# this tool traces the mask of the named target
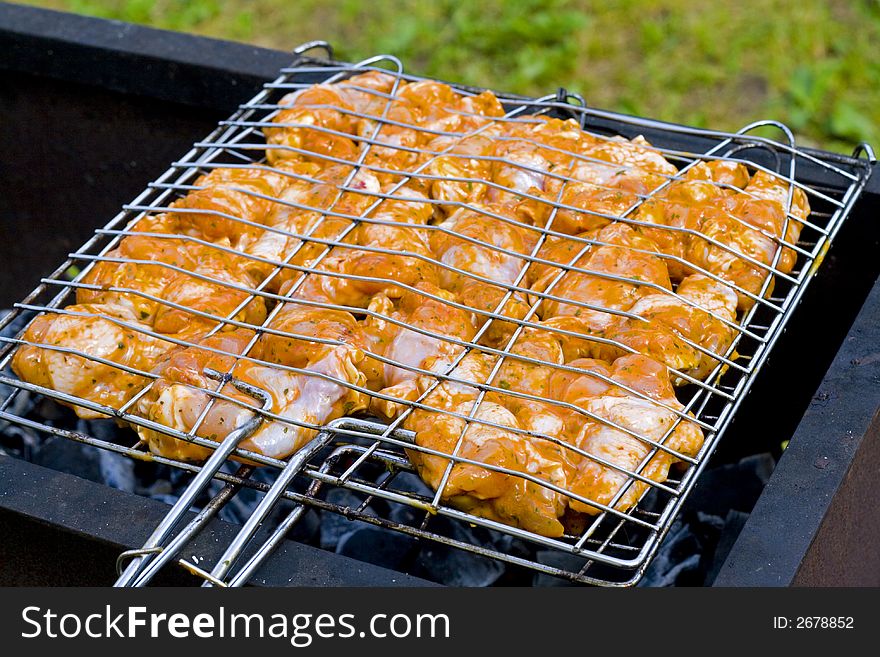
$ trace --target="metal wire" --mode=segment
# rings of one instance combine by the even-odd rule
[[[196,480],[143,548],[125,553],[119,585],[146,585],[166,563],[175,562],[213,586],[240,586],[247,581],[309,508],[316,508],[578,582],[619,586],[636,584],[755,378],[869,175],[870,146],[861,145],[850,158],[800,151],[786,127],[773,121],[752,124],[735,133],[700,130],[597,110],[564,90],[540,99],[498,95],[507,113],[489,120],[459,108],[454,113],[477,122],[473,129],[457,131],[412,124],[389,113],[403,84],[432,81],[405,73],[398,59],[382,55],[354,65],[311,59],[303,54],[314,47],[333,53],[326,42],[313,42],[296,50],[296,62],[171,167],[0,321],[0,329],[24,312],[103,320],[147,338],[232,358],[228,372],[205,372],[219,384],[201,391],[209,401],[186,432],[143,418],[135,408],[150,392],[160,375],[68,347],[15,337],[0,337],[0,371],[23,346],[62,353],[142,378],[143,383],[119,408],[1,374],[0,381],[14,390],[0,405],[0,419],[140,459],[148,459],[198,474]],[[542,330],[560,339],[575,338],[630,354],[638,351],[612,336],[586,335],[540,321],[541,308],[552,302],[644,324],[641,315],[554,293],[555,286],[573,274],[623,284],[665,296],[718,322],[732,332],[730,344],[720,353],[679,334],[676,339],[715,363],[709,375],[698,377],[670,367],[672,377],[688,385],[677,390],[681,409],[597,372],[516,353],[516,346],[527,331]],[[345,342],[277,329],[274,321],[289,303],[386,323],[456,348],[455,357],[438,372],[366,348],[365,355],[386,366],[433,379],[415,400],[405,401],[332,375],[268,361],[249,353],[263,335],[341,347]],[[652,131],[654,152],[677,164],[676,173],[655,173],[659,182],[646,192],[632,193],[632,205],[613,215],[563,203],[566,186],[584,184],[572,171],[579,164],[633,172],[635,164],[617,164],[528,136],[492,135],[499,142],[528,144],[568,164],[550,170],[506,156],[455,153],[456,140],[480,135],[498,125],[540,125],[539,114],[569,118],[598,143],[621,144],[602,132],[611,120],[620,132]],[[771,174],[788,189],[780,233],[758,227],[727,211],[727,218],[772,242],[775,250],[770,263],[692,228],[657,224],[640,220],[638,210],[701,163],[721,161]],[[762,272],[760,289],[749,290],[681,256],[634,247],[629,250],[725,283],[750,304],[734,321],[656,282],[590,267],[583,257],[598,248],[623,248],[594,235],[571,235],[553,226],[562,211],[702,241]],[[523,480],[597,510],[579,531],[553,538],[454,508],[443,497],[454,468],[466,463]],[[592,500],[536,475],[464,457],[460,452],[471,426],[489,427],[527,439],[549,443],[625,477],[609,501]],[[388,424],[350,417],[319,425],[272,411],[267,393],[235,379],[240,364],[259,365],[314,378],[390,403],[402,403],[405,409]],[[652,438],[570,402],[506,388],[493,382],[508,361],[592,377],[668,413],[673,419],[661,438]],[[488,394],[548,404],[641,441],[646,453],[636,468],[627,468],[553,435],[494,422],[479,413]],[[221,210],[184,207],[177,200],[212,187],[197,176],[226,169],[261,170],[296,182],[333,188],[332,200],[318,205],[234,183],[223,188],[241,197],[318,217],[301,233]],[[143,440],[130,448],[11,413],[13,397],[26,390],[214,451],[204,466],[149,453]],[[416,325],[383,310],[297,297],[298,290],[315,275],[325,280],[389,286],[477,317],[475,336],[466,341]],[[133,320],[64,307],[77,292],[120,295],[191,315],[207,322],[200,340],[230,328],[254,332],[240,353],[204,345],[192,338],[163,334]],[[490,310],[385,276],[321,268],[332,253],[403,257],[469,282],[493,286],[500,294]],[[454,265],[435,255],[351,242],[350,237],[360,227],[404,227],[428,239],[444,236],[522,263],[517,275],[505,281]],[[225,315],[198,309],[132,287],[89,284],[88,275],[97,266],[150,267],[202,281],[241,299]],[[377,98],[377,113],[331,104],[309,106],[367,122],[368,131],[357,135],[313,123],[275,120],[291,106],[280,96],[311,88],[314,77]],[[131,234],[201,248],[264,267],[259,281],[233,281],[208,268],[192,270],[172,263],[115,255],[113,251]],[[241,488],[263,492],[261,503],[219,560],[209,571],[176,557],[184,547]],[[292,245],[278,259],[191,234],[142,231],[138,222],[163,213],[184,217],[216,216],[240,229],[272,234]],[[383,217],[380,210],[388,203],[428,204],[432,212],[469,212],[532,236],[532,248],[517,251],[441,223],[406,223]],[[579,567],[566,569],[429,529],[439,516],[513,536],[536,548],[550,548],[580,558]],[[546,218],[532,224],[515,215],[469,201],[425,198],[404,187],[440,181],[476,185],[547,209]],[[436,175],[428,167],[440,157],[478,162],[542,176],[558,185],[553,198],[474,175]],[[243,439],[270,421],[318,434],[289,460],[278,459],[239,447]],[[453,449],[444,452],[417,443],[405,420],[417,411],[437,413],[463,421]],[[351,140],[361,146],[353,159],[263,140],[262,129],[286,129]],[[441,456],[448,462],[432,497],[395,486],[398,473],[415,471],[403,450],[414,456]],[[252,419],[221,441],[198,435],[216,401],[246,408]],[[262,158],[273,151],[345,168],[336,180],[272,166]],[[434,406],[431,394],[446,383],[475,390],[467,413]],[[253,544],[257,529],[282,498],[298,504],[234,572],[234,567]],[[249,464],[233,476],[219,470],[231,456],[280,471],[272,486],[249,480]],[[697,455],[683,454],[667,443],[685,421],[701,428],[705,437]],[[202,511],[174,535],[192,501],[212,478],[227,484]],[[454,139],[449,147],[413,147],[387,139],[389,129]],[[376,515],[371,506],[376,499],[422,511],[421,521],[407,524]],[[456,368],[472,353],[493,359],[486,380],[474,381],[456,375]],[[388,74],[394,79],[390,94],[345,81],[369,70]],[[357,509],[330,504],[321,497],[328,486],[340,486],[364,498]],[[378,149],[417,156],[417,164],[397,170],[370,156]],[[646,474],[646,468],[661,453],[681,464],[664,482]],[[706,141],[705,151],[690,152],[668,147],[662,137],[683,134]],[[575,246],[567,263],[543,257],[542,246],[562,238]],[[528,278],[536,267],[552,267],[555,275],[543,289],[532,288]],[[792,214],[794,190],[802,191],[814,206],[809,218]],[[797,175],[802,162],[820,169],[827,182],[820,187]],[[249,322],[240,314],[257,301],[270,307],[262,322]],[[518,319],[504,312],[508,302],[518,296],[529,300],[527,313]],[[357,176],[385,176],[394,182],[384,190],[364,188]],[[222,391],[229,382],[263,403],[261,408]],[[782,142],[749,133],[768,124],[786,135]],[[501,323],[514,327],[495,345],[485,338]],[[635,486],[642,485],[637,504],[622,509],[619,503]],[[311,481],[305,493],[294,493],[289,486],[298,477]],[[301,265],[295,259],[308,246],[320,254]],[[795,268],[780,268],[784,250],[797,256]],[[330,219],[344,224],[333,235],[319,235]],[[356,212],[345,208],[344,197],[366,199]],[[475,97],[483,90],[451,85],[460,96]],[[756,194],[724,183],[710,183],[754,199]],[[293,277],[283,295],[277,289],[281,274]],[[65,275],[72,264],[83,268],[71,281]],[[620,191],[604,182],[590,186],[605,191]],[[790,222],[801,228],[790,241]]]

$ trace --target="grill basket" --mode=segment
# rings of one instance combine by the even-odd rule
[[[442,502],[438,493],[413,492],[413,467],[403,450],[426,450],[414,444],[414,434],[400,428],[400,418],[388,425],[370,418],[347,417],[318,428],[317,436],[291,458],[282,461],[235,447],[253,427],[243,426],[220,443],[151,422],[130,412],[149,386],[118,410],[16,379],[8,366],[24,335],[0,338],[0,381],[10,392],[0,402],[0,419],[142,460],[155,462],[192,472],[193,482],[144,547],[120,556],[120,585],[145,585],[164,564],[172,561],[204,579],[207,585],[240,586],[249,578],[311,507],[581,583],[629,587],[637,583],[759,371],[865,184],[870,169],[860,147],[851,158],[798,148],[785,125],[769,121],[752,124],[735,133],[693,129],[594,109],[564,90],[539,99],[497,94],[507,113],[503,120],[522,121],[532,113],[577,120],[584,130],[600,138],[611,137],[607,126],[612,122],[623,137],[647,134],[655,148],[681,171],[614,220],[639,225],[633,215],[640,205],[699,162],[725,160],[772,172],[806,193],[813,208],[795,245],[776,241],[797,253],[796,267],[786,274],[776,268],[782,247],[771,265],[761,265],[770,273],[750,309],[735,324],[735,339],[711,375],[677,390],[685,410],[678,412],[677,423],[687,416],[705,432],[705,442],[696,457],[685,457],[665,482],[653,481],[642,473],[653,455],[671,449],[659,440],[637,470],[625,472],[630,482],[576,534],[550,538],[461,511]],[[313,43],[297,48],[293,64],[175,163],[35,289],[0,324],[0,329],[46,311],[64,313],[94,262],[125,262],[107,255],[143,216],[168,210],[171,201],[195,189],[195,179],[215,168],[264,166],[263,127],[271,127],[282,95],[313,85],[315,75],[331,82],[376,69],[408,82],[425,79],[405,73],[398,59],[381,55],[356,64],[335,62],[327,44]],[[204,466],[151,454],[142,441],[130,446],[54,426],[38,416],[17,413],[16,398],[24,391],[88,409],[215,450]],[[259,504],[219,562],[209,568],[181,557],[187,541],[243,488],[262,493]],[[226,485],[190,523],[182,527],[183,515],[213,479]],[[284,268],[298,270],[286,262],[271,262],[273,274],[246,294],[279,303],[285,298],[264,290],[269,280]],[[614,506],[636,480],[648,484],[637,505],[625,512]],[[263,524],[282,499],[294,503],[293,510],[267,531]],[[327,491],[336,487],[348,489],[361,503],[340,505],[328,500]],[[337,162],[369,169],[364,157],[377,142],[376,133],[359,141],[367,145],[356,160]],[[256,464],[278,472],[270,485],[250,478]],[[514,359],[508,347],[495,350],[465,342],[462,356],[472,349]],[[700,152],[681,149],[676,140],[685,135],[708,145]],[[230,317],[213,317],[223,323],[264,332],[273,312],[262,326],[251,326]],[[303,242],[322,244],[325,253],[346,244],[297,235]],[[503,316],[498,310],[483,313],[484,328]],[[479,386],[481,398],[488,392],[512,394],[489,383]],[[331,210],[318,212],[358,222],[371,221]],[[534,324],[534,318],[513,321],[519,331]],[[452,85],[460,93],[471,96],[483,90]],[[216,372],[219,385],[232,381],[228,373]],[[403,178],[431,177],[419,168]],[[238,383],[243,392],[259,398],[260,392]],[[229,468],[231,455],[249,463]],[[377,129],[395,122],[384,117],[376,120]],[[529,292],[515,285],[507,287],[507,297],[517,291]],[[324,48],[327,59],[306,54]],[[782,141],[766,137],[768,130],[783,135]],[[537,228],[543,240],[555,231]],[[532,252],[524,268],[540,260]],[[479,402],[465,421],[474,422]],[[556,201],[550,210],[571,209]],[[376,193],[376,205],[391,193]],[[510,476],[528,476],[496,466]],[[537,557],[550,551],[560,558]],[[154,379],[149,372],[130,371]],[[461,463],[457,453],[445,455]],[[529,167],[507,160],[509,166]]]

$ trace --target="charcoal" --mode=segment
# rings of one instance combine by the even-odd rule
[[[292,540],[311,544],[316,543],[320,536],[321,526],[321,516],[316,510],[308,510],[288,532],[287,537]],[[290,506],[285,509],[285,515],[291,511],[293,507]]]
[[[76,430],[97,439],[112,443],[118,443],[123,436],[134,438],[134,434],[120,428],[116,421],[111,419],[85,420],[80,419],[77,422]]]
[[[33,460],[33,451],[37,448],[41,441],[39,434],[35,431],[27,427],[23,427],[8,423],[4,424],[0,422],[0,453],[18,457],[27,460]]]
[[[503,562],[464,551],[444,544],[424,541],[413,566],[408,572],[413,575],[451,586],[466,587],[483,587],[492,585],[505,573],[505,566]]]
[[[418,495],[430,500],[435,493],[414,473],[402,472],[395,477],[391,488],[396,491]],[[404,503],[390,503],[389,518],[394,522],[405,525],[418,526],[422,523],[426,513],[424,509],[415,507]]]
[[[252,495],[247,495],[252,491],[240,490],[237,494],[222,507],[218,513],[218,517],[223,520],[235,524],[243,524],[250,515],[256,506],[257,502]],[[215,493],[224,487],[224,483],[215,481],[211,485],[211,491]]]
[[[173,494],[173,488],[170,481],[163,478],[159,478],[152,481],[149,486],[142,487],[139,492],[141,494],[154,499],[159,499]]]
[[[713,583],[748,518],[750,514],[735,510],[730,510],[724,520],[720,533],[720,538],[706,570],[704,584],[708,586]]]
[[[105,483],[101,470],[100,461],[100,449],[91,446],[80,444],[62,437],[50,436],[41,442],[40,446],[35,451],[33,462],[56,471],[74,475],[94,482]]]
[[[410,573],[414,575],[452,586],[474,587],[491,585],[504,575],[506,567],[503,562],[490,558],[474,554],[463,549],[432,541],[423,541],[423,547]],[[492,548],[504,551],[507,546],[505,535],[477,526],[470,526],[441,515],[431,517],[426,527],[429,532],[452,539],[462,544]],[[411,508],[410,512],[421,521],[424,516],[424,511]],[[397,510],[398,517],[405,512]]]
[[[157,494],[151,497],[157,500],[163,502],[169,506],[173,506],[179,498],[179,495],[169,494]]]
[[[321,512],[320,547],[329,550],[337,550],[344,536],[351,533],[358,527],[364,527],[363,523],[358,523],[334,512],[325,511]],[[326,494],[326,501],[330,503],[344,507],[358,508],[363,503],[363,498],[345,489],[333,488]],[[368,515],[375,516],[374,512],[369,508],[364,511]]]
[[[646,571],[638,586],[665,587],[685,584],[683,579],[686,574],[694,574],[700,564],[700,557],[703,547],[691,524],[677,519],[673,524],[664,542]]]
[[[5,410],[9,413],[19,416],[26,415],[33,410],[35,403],[36,395],[26,390],[21,390],[14,398],[10,406]],[[13,392],[12,387],[0,383],[0,388],[5,390],[4,396]],[[9,424],[5,421],[0,421],[0,430]],[[11,370],[3,373],[12,376]]]
[[[700,554],[693,554],[677,563],[673,562],[664,564],[665,568],[655,571],[657,575],[653,582],[649,584],[639,584],[643,586],[668,587],[675,586],[685,586],[690,585],[684,581],[685,575],[696,573],[699,567],[701,559]]]
[[[396,503],[391,505],[389,517],[393,522],[411,526],[420,526],[424,519],[427,513],[426,509],[414,507],[404,503]]]
[[[535,559],[541,564],[552,567],[571,572],[572,571],[576,572],[582,568],[585,563],[585,559],[572,554],[558,551],[546,550],[538,550],[535,555]],[[533,578],[532,585],[540,587],[564,587],[573,586],[574,584],[568,580],[544,573],[535,573]]]
[[[37,396],[34,403],[33,411],[35,415],[39,417],[41,421],[69,428],[74,425],[76,418],[73,410],[60,404],[54,400],[48,397]]]
[[[236,524],[243,524],[251,514],[262,497],[264,493],[243,486],[238,492],[220,511],[218,515],[223,520]],[[270,485],[277,478],[277,470],[266,468],[256,468],[249,477],[250,481]],[[205,501],[216,495],[226,484],[221,481],[214,479],[208,487],[208,494]],[[221,468],[221,472],[234,475],[241,465],[227,461]]]
[[[187,472],[166,466],[160,465],[154,468],[149,468],[150,475],[137,477],[140,482],[145,482],[135,488],[137,493],[165,503],[170,505],[174,504],[193,477],[192,473]],[[210,496],[206,496],[202,499],[196,501],[206,503]],[[198,503],[191,508],[192,511],[199,511]],[[139,464],[135,463],[136,472]]]
[[[11,404],[5,411],[11,414],[18,416],[25,416],[31,412],[35,404],[35,397],[30,391],[20,390],[16,395]],[[14,391],[12,387],[4,384],[0,383],[0,399],[6,400]],[[16,426],[4,420],[0,420],[0,437],[4,434],[7,428]],[[11,370],[3,370],[4,375],[13,376]],[[27,430],[37,435],[32,429]]]
[[[419,476],[414,473],[408,472],[401,472],[395,476],[392,487],[396,490],[422,495],[428,497],[433,497],[434,492],[427,486]]]
[[[182,491],[187,486],[190,484],[195,475],[188,471],[172,467],[168,467],[165,471],[166,477],[171,483],[174,490],[178,492]]]
[[[322,512],[320,546],[364,561],[397,569],[404,569],[403,563],[408,561],[406,571],[413,575],[452,586],[488,586],[498,580],[504,572],[504,564],[495,560],[468,553],[456,548],[431,542],[421,542],[422,547],[413,559],[407,555],[415,551],[419,543],[417,539],[392,530],[369,526],[332,512]],[[428,530],[467,543],[481,545],[491,544],[491,537],[488,531],[480,528],[469,528],[441,516],[431,518]],[[419,526],[426,511],[403,504],[390,504],[389,519],[398,523]],[[413,473],[399,473],[394,482],[394,489],[429,496],[432,491]],[[327,494],[326,501],[345,507],[358,508],[363,501],[362,497],[344,489],[332,489]],[[376,515],[369,507],[365,513]]]
[[[411,574],[454,586],[489,586],[504,576],[508,568],[503,562],[470,553],[460,548],[426,542]],[[532,557],[530,548],[522,541],[504,533],[477,526],[470,526],[441,515],[431,516],[425,530],[465,544],[493,548],[502,553],[528,558]],[[389,515],[392,521],[411,526],[420,527],[427,513],[422,509],[403,504],[393,504]],[[418,494],[429,498],[433,498],[433,492],[415,473],[400,473],[394,480],[394,489]]]
[[[300,512],[295,523],[287,528],[284,538],[288,540],[312,544],[316,543],[320,529],[320,521],[319,514],[313,510],[306,508],[305,512]],[[300,508],[299,504],[284,499],[274,507],[260,526],[254,538],[253,548],[268,540],[271,536],[288,517],[293,512]],[[234,524],[245,524],[235,519]]]
[[[317,542],[320,529],[320,518],[317,512],[306,508],[305,512],[301,512],[298,521],[287,531],[286,538],[302,542]],[[270,513],[264,526],[272,531],[301,505],[291,500],[281,500]]]
[[[748,456],[735,463],[725,464],[708,469],[701,475],[687,503],[690,508],[698,508],[709,514],[724,518],[730,508],[746,512],[750,512],[770,477],[775,466],[775,460],[768,452]]]
[[[407,570],[411,552],[419,546],[416,539],[401,533],[386,530],[379,528],[360,526],[343,535],[340,539],[336,549],[337,553],[380,566],[396,570]]]
[[[640,583],[641,586],[674,586],[710,584],[713,580],[774,468],[776,462],[770,454],[763,453],[748,456],[735,463],[723,464],[710,468],[703,473],[687,503],[662,544]]]
[[[121,490],[132,493],[136,491],[138,484],[134,474],[134,462],[125,456],[104,450],[98,451],[100,473],[103,480],[108,486]]]
[[[723,528],[725,523],[724,519],[719,516],[701,511],[696,511],[696,524],[704,529],[703,533],[720,532]]]
[[[523,540],[500,532],[490,531],[491,539],[491,544],[496,547],[499,551],[512,556],[531,560],[534,556],[534,548]]]
[[[99,481],[111,487],[128,492],[135,492],[139,486],[134,471],[134,461],[120,454],[103,449],[98,449],[96,454],[97,458],[97,465],[100,475]],[[111,443],[118,442],[121,430],[114,420],[88,420],[78,419],[76,425],[76,431],[100,440]]]

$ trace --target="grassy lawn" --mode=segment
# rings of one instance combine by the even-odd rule
[[[584,95],[590,105],[694,125],[733,130],[755,119],[774,118],[786,122],[803,142],[849,153],[856,142],[865,140],[880,147],[880,0],[740,0],[736,3],[693,0],[484,0],[475,3],[458,0],[190,0],[36,0],[24,3],[287,49],[307,40],[321,38],[333,43],[342,59],[355,60],[383,52],[398,55],[410,71],[466,83],[537,95],[548,93],[563,85]]]

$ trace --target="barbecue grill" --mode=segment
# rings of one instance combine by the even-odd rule
[[[192,482],[167,515],[155,519],[156,529],[120,555],[120,584],[146,585],[167,563],[176,563],[209,584],[239,586],[272,569],[274,550],[287,547],[286,537],[312,508],[355,520],[579,583],[625,586],[639,581],[719,443],[740,413],[768,360],[788,340],[800,346],[807,338],[793,332],[780,339],[809,285],[823,270],[830,247],[853,213],[870,178],[874,162],[870,146],[860,145],[851,157],[800,148],[784,125],[769,121],[752,124],[735,133],[694,129],[595,109],[563,89],[538,99],[499,94],[511,122],[536,112],[574,120],[597,137],[643,135],[683,172],[700,161],[730,160],[775,173],[807,193],[813,208],[796,244],[782,244],[798,253],[797,265],[789,274],[776,269],[782,248],[770,266],[763,265],[776,284],[769,294],[770,276],[737,326],[735,340],[706,381],[694,380],[678,394],[685,407],[707,436],[698,456],[682,458],[684,466],[662,484],[641,474],[651,455],[671,449],[660,440],[628,481],[648,484],[638,504],[627,512],[614,507],[626,487],[577,533],[553,539],[461,511],[442,502],[439,494],[412,489],[412,466],[402,449],[421,449],[397,421],[388,425],[363,417],[344,418],[318,428],[318,435],[294,456],[283,461],[236,448],[240,434],[218,443],[154,424],[130,412],[140,395],[118,410],[19,380],[4,370],[0,383],[8,387],[0,406],[0,419],[68,440],[193,473]],[[335,61],[327,43],[311,43],[294,50],[293,61],[209,135],[200,140],[64,262],[0,322],[0,329],[49,309],[62,313],[93,263],[104,260],[138,217],[167,209],[172,199],[193,189],[196,177],[215,168],[259,166],[267,146],[260,131],[279,109],[278,101],[285,93],[370,70],[382,70],[408,81],[423,79],[405,72],[400,61],[384,55],[353,64]],[[16,400],[26,392],[98,411],[132,424],[146,426],[215,450],[203,466],[150,454],[142,443],[128,444],[62,428],[33,414],[16,413]],[[242,527],[221,531],[225,544],[209,558],[192,559],[186,556],[205,547],[202,532],[215,526],[219,509],[247,489],[261,493],[260,501]],[[233,454],[277,473],[269,482],[254,479],[252,465],[222,468]],[[213,479],[225,485],[196,515],[188,511]],[[2,339],[0,369],[6,368],[21,341],[21,334]],[[435,528],[441,520],[486,530],[482,533],[457,533]],[[347,489],[359,503],[333,504],[326,492]],[[534,557],[538,549],[567,556],[562,567]],[[289,508],[266,529],[267,520],[283,500]],[[281,302],[284,298],[263,291],[264,284],[247,293]],[[498,309],[485,315],[486,325],[502,317]],[[363,151],[359,160],[345,163],[369,169]],[[474,94],[481,90],[453,85],[459,93]],[[338,212],[334,215],[358,222],[367,219]],[[490,383],[481,387],[482,393],[502,391]],[[621,221],[639,225],[632,215],[638,204]],[[502,359],[511,357],[509,346],[496,352]],[[219,372],[213,374],[220,382],[236,381]],[[343,246],[336,239],[323,245],[328,249]],[[290,265],[272,262],[276,272]],[[530,325],[528,315],[516,331]],[[408,175],[429,177],[419,169]],[[557,201],[552,214],[565,206]],[[477,422],[475,409],[467,421]],[[504,540],[479,540],[490,535]],[[555,235],[551,227],[541,234]],[[376,194],[377,203],[388,195]]]

